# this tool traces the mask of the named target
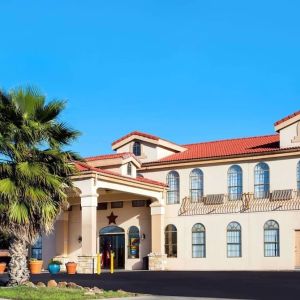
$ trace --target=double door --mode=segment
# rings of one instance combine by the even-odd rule
[[[117,269],[123,269],[125,265],[125,235],[123,234],[102,234],[104,235],[100,235],[100,252],[102,255],[102,267],[107,269],[110,268],[111,256],[111,252],[115,253],[114,254],[114,267]]]

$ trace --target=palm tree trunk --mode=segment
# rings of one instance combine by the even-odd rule
[[[25,241],[18,238],[13,238],[15,239],[12,239],[10,244],[9,251],[11,258],[9,265],[8,272],[9,278],[8,285],[12,286],[16,285],[20,285],[28,281],[29,279],[29,273],[27,265],[27,246]]]

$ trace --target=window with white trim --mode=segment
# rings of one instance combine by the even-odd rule
[[[168,173],[167,178],[167,184],[169,188],[167,192],[167,204],[173,204],[180,203],[179,198],[180,193],[179,192],[179,176],[178,172],[174,171],[172,171]]]
[[[280,255],[279,233],[279,225],[276,221],[272,220],[268,220],[264,225],[264,256],[267,257],[279,257]]]
[[[192,202],[200,202],[203,196],[203,172],[199,169],[193,169],[190,174],[190,198]]]
[[[192,257],[195,258],[205,258],[206,256],[206,234],[204,225],[200,223],[198,223],[194,225],[192,229]]]
[[[229,200],[241,200],[243,191],[243,178],[242,169],[241,167],[237,165],[234,165],[230,167],[228,171],[228,194]]]
[[[255,167],[254,174],[254,194],[255,198],[259,199],[268,198],[270,193],[270,174],[269,167],[266,163],[262,162],[258,163]]]
[[[232,222],[228,224],[227,229],[227,257],[240,257],[242,256],[241,249],[241,227],[239,223],[235,222]]]
[[[177,257],[177,229],[175,225],[170,224],[166,226],[165,231],[165,252],[167,255],[167,257]]]

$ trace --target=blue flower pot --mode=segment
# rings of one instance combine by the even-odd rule
[[[60,272],[60,265],[56,264],[49,263],[51,264],[48,265],[48,269],[51,275],[52,274],[58,274],[56,273]]]

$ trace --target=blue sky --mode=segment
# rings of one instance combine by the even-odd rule
[[[0,22],[1,41],[0,54],[0,87],[7,90],[20,85],[32,84],[37,86],[51,98],[68,99],[68,105],[63,117],[65,121],[83,133],[80,138],[72,147],[84,156],[110,152],[112,141],[133,130],[145,131],[179,143],[186,143],[246,136],[272,134],[274,121],[300,109],[300,32],[300,1],[229,1],[174,0],[66,1],[23,1],[11,0],[0,2],[1,17]]]

